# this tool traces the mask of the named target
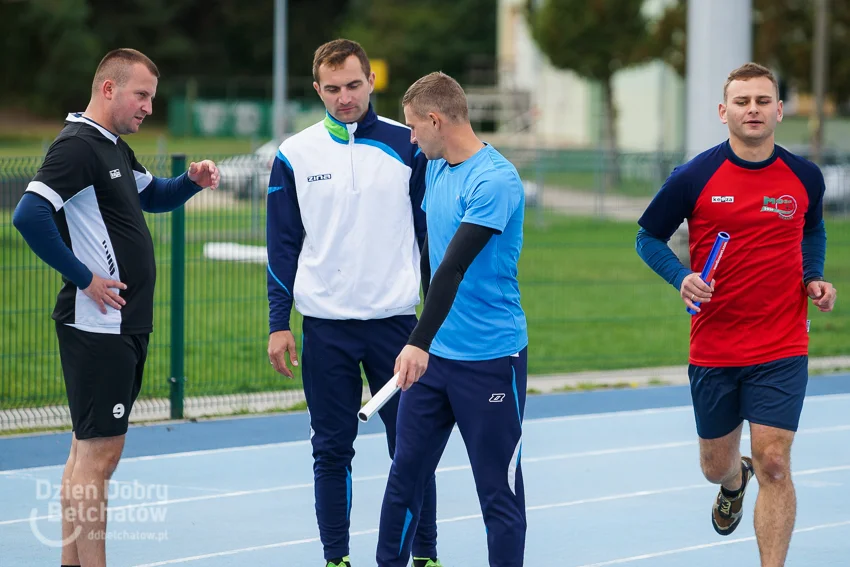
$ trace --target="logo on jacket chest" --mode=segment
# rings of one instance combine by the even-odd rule
[[[777,198],[764,196],[763,203],[760,212],[775,213],[783,220],[789,220],[793,218],[797,210],[797,203],[794,197],[789,195],[783,195]]]
[[[307,178],[307,182],[309,183],[319,181],[329,180],[333,177],[332,176],[330,173],[329,173],[317,175],[308,176]]]

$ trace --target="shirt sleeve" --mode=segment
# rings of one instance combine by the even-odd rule
[[[173,211],[181,206],[193,196],[203,189],[189,179],[187,172],[177,177],[165,179],[154,177],[139,194],[140,203],[143,210],[147,212],[158,213]]]
[[[824,278],[824,272],[827,237],[824,220],[815,226],[804,228],[801,246],[802,250],[804,277],[804,284]]]
[[[809,204],[808,209],[805,215],[805,221],[804,228],[812,230],[816,229],[823,221],[823,199],[825,192],[825,181],[821,170],[815,166],[809,179],[804,181],[809,198]]]
[[[663,241],[669,240],[685,219],[691,217],[698,193],[690,182],[683,167],[674,169],[650,203],[637,223],[654,237]]]
[[[85,289],[90,285],[92,278],[92,273],[75,255],[62,239],[54,219],[54,209],[46,199],[38,197],[34,192],[26,192],[22,197],[14,212],[13,223],[35,254],[80,289]]]
[[[827,238],[823,216],[823,199],[825,191],[825,182],[823,174],[819,167],[815,164],[798,156],[786,153],[783,156],[786,163],[803,185],[808,195],[809,203],[804,218],[803,236],[801,244],[803,260],[804,280],[806,284],[814,280],[823,279]]]
[[[134,174],[137,190],[140,194],[153,182],[154,178],[150,172],[137,160],[134,152],[130,148],[131,165]]]
[[[515,176],[509,177],[496,170],[491,170],[476,179],[469,193],[465,194],[464,213],[461,222],[488,227],[501,234],[513,214],[521,203],[523,190],[520,180]]]
[[[669,246],[666,241],[657,238],[641,227],[637,233],[636,242],[636,249],[639,256],[649,267],[677,290],[681,290],[683,279],[693,272],[684,266]]]
[[[433,161],[426,159],[426,163],[424,177],[424,182],[422,199],[421,206],[422,211],[427,214],[428,190],[429,180],[433,170]],[[423,158],[425,153],[422,153]]]
[[[299,206],[293,169],[289,161],[279,150],[273,162],[269,183],[267,202],[267,243],[268,257],[267,278],[270,333],[290,329],[290,315],[293,302],[293,290],[298,260],[304,240],[304,229]]]
[[[78,193],[90,186],[94,185],[96,177],[96,157],[90,146],[83,139],[72,136],[55,140],[49,149],[44,161],[25,191],[40,195],[53,206],[54,211],[59,211],[71,199]]]
[[[425,174],[427,166],[427,160],[419,148],[415,148],[415,151],[409,184],[409,191],[413,214],[414,229],[418,245],[421,251],[424,245],[426,232],[426,222],[425,211],[423,207],[423,202],[426,184],[425,181]]]

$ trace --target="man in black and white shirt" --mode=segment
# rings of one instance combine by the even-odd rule
[[[153,326],[153,300],[156,275],[153,241],[142,212],[164,212],[176,209],[204,187],[217,188],[220,175],[213,161],[192,162],[187,173],[173,179],[155,178],[141,165],[121,135],[136,133],[145,117],[151,114],[159,73],[151,59],[133,49],[118,49],[106,54],[95,72],[90,103],[84,113],[68,114],[65,126],[49,149],[44,161],[17,207],[12,221],[36,254],[64,277],[53,313],[73,427],[71,450],[62,479],[62,564],[68,566],[105,567],[106,491],[108,482],[120,458],[132,406],[140,390],[149,337]]]

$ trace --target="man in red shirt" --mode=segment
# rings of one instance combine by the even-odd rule
[[[730,535],[741,521],[744,491],[754,473],[761,488],[756,501],[754,524],[763,567],[780,567],[784,564],[796,516],[796,498],[790,470],[790,449],[799,421],[807,385],[808,343],[807,295],[821,312],[832,311],[837,291],[823,277],[826,241],[822,212],[824,181],[818,166],[774,144],[774,131],[783,111],[775,78],[767,68],[751,62],[729,73],[719,110],[720,120],[728,126],[729,139],[674,170],[639,220],[637,253],[655,271],[678,290],[686,306],[696,311],[691,323],[689,376],[700,447],[701,468],[708,481],[722,485],[712,509],[712,526],[721,535]],[[666,243],[684,219],[688,219],[690,253],[693,270],[683,267]],[[706,284],[697,272],[705,264],[719,231],[731,235],[714,279]],[[750,422],[752,459],[739,454],[743,420]]]

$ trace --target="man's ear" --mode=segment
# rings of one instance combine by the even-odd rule
[[[115,91],[116,86],[114,81],[110,79],[106,79],[101,85],[100,90],[101,95],[108,100],[110,100],[114,97]]]

